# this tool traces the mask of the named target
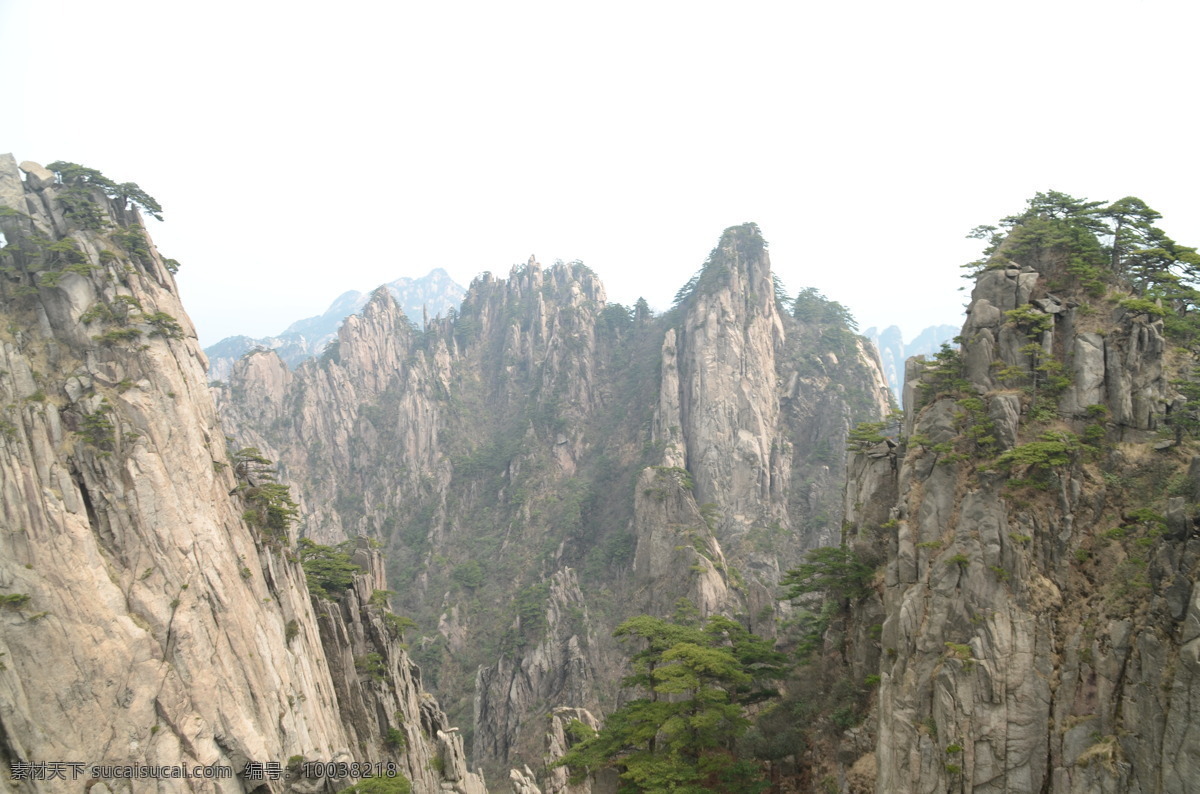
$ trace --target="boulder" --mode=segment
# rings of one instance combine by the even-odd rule
[[[30,161],[22,161],[19,167],[21,171],[25,172],[29,186],[35,190],[41,190],[47,187],[54,185],[57,181],[54,173],[37,163]]]

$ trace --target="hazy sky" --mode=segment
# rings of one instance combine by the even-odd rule
[[[725,227],[752,219],[769,241],[774,268],[792,293],[811,285],[852,308],[861,326],[899,324],[908,338],[929,324],[961,321],[960,264],[975,257],[979,243],[963,239],[969,228],[1019,210],[1034,191],[1054,189],[1098,200],[1137,194],[1165,215],[1161,225],[1181,243],[1200,244],[1200,165],[1197,150],[1196,4],[1180,2],[829,3],[575,2],[168,2],[0,0],[0,150],[44,164],[59,158],[97,168],[116,181],[135,181],[164,205],[166,222],[147,221],[160,251],[180,261],[183,298],[206,346],[230,334],[266,335],[323,310],[340,293],[443,267],[464,286],[485,269],[501,275],[534,253],[543,264],[580,258],[602,276],[610,299],[630,304],[641,294],[660,310],[701,264]]]

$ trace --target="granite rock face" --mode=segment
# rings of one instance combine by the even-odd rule
[[[700,613],[748,614],[761,630],[773,631],[777,578],[809,549],[839,536],[845,434],[856,421],[879,418],[889,407],[886,387],[870,345],[838,323],[800,322],[780,309],[762,236],[752,224],[728,230],[673,312],[654,318],[644,304],[632,309],[608,303],[598,277],[579,262],[544,268],[532,259],[500,279],[485,273],[472,284],[460,309],[416,332],[387,293],[377,292],[360,315],[347,319],[330,351],[290,372],[268,351],[241,360],[217,395],[226,431],[279,461],[302,506],[305,533],[328,542],[364,533],[384,542],[393,600],[425,629],[412,651],[453,719],[473,715],[472,758],[500,779],[528,764],[543,791],[551,778],[543,770],[544,714],[566,707],[601,715],[615,705],[625,656],[610,636],[619,621],[643,612],[670,617],[685,598]]]
[[[391,761],[432,787],[455,778],[458,791],[483,792],[483,783],[460,764],[435,779],[422,762],[438,740],[409,729],[407,748],[386,748],[380,718],[358,719],[345,694],[361,684],[357,670],[332,663],[357,647],[385,658],[389,700],[365,694],[360,702],[398,724],[417,726],[426,701],[411,663],[396,642],[380,633],[382,614],[361,596],[380,581],[377,562],[365,560],[373,571],[339,607],[311,600],[302,567],[287,548],[290,537],[268,537],[249,525],[205,376],[206,364],[168,269],[146,234],[137,209],[82,181],[60,184],[39,165],[23,163],[24,181],[11,156],[0,157],[0,219],[4,329],[0,338],[0,631],[0,762],[70,760],[100,763],[229,767],[237,776],[224,780],[184,781],[179,790],[241,792],[261,785],[243,776],[248,762],[286,762],[294,756],[323,761]],[[302,780],[290,773],[266,785],[272,791],[333,790],[334,781]],[[18,791],[58,791],[54,781],[13,782]],[[110,790],[129,791],[129,782],[110,781]],[[430,722],[444,729],[444,716]]]
[[[1190,488],[1190,453],[1154,441],[1177,397],[1170,383],[1187,363],[1169,356],[1161,319],[1124,308],[1118,299],[1095,298],[1072,279],[1066,260],[1048,253],[1007,261],[1004,250],[978,277],[964,328],[960,358],[934,366],[912,364],[906,377],[915,405],[895,456],[858,452],[851,459],[846,514],[855,535],[885,552],[879,698],[873,715],[875,790],[893,792],[1183,792],[1195,787],[1200,752],[1191,706],[1200,695],[1195,588],[1200,552],[1193,518],[1179,494]]]

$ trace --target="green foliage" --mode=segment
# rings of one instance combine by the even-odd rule
[[[954,658],[965,661],[973,659],[971,647],[967,644],[954,643],[947,641],[944,644],[948,651]]]
[[[658,474],[669,477],[675,480],[680,487],[686,490],[691,490],[694,486],[694,482],[690,473],[685,468],[679,467],[675,467],[655,466],[654,469]]]
[[[150,196],[135,183],[129,182],[119,184],[106,177],[97,170],[64,161],[55,161],[46,167],[56,173],[62,183],[67,186],[66,194],[83,185],[101,188],[107,196],[122,202],[122,207],[131,204],[137,205],[148,215],[162,222],[162,207],[154,198]]]
[[[397,773],[395,777],[368,777],[350,787],[341,790],[338,794],[411,794],[412,790],[410,781],[401,773]]]
[[[1046,423],[1055,421],[1058,417],[1058,412],[1057,403],[1050,397],[1039,396],[1032,400],[1027,411],[1027,418],[1030,423]]]
[[[368,653],[355,657],[354,661],[356,671],[376,681],[387,681],[388,671],[386,663],[382,655],[376,652],[368,652]]]
[[[352,561],[351,556],[342,548],[352,542],[335,547],[318,544],[308,538],[302,538],[298,544],[299,554],[311,594],[319,598],[333,599],[353,585],[354,577],[362,573],[362,569]]]
[[[112,312],[108,305],[104,303],[96,303],[83,313],[79,318],[82,323],[90,323],[100,321],[110,321],[113,319]]]
[[[549,598],[549,582],[543,581],[523,588],[517,592],[515,599],[515,607],[520,623],[522,637],[529,639],[536,638],[541,636],[546,625],[546,605]]]
[[[1037,366],[1035,371],[1039,374],[1037,384],[1046,400],[1055,401],[1071,384],[1070,376],[1066,372],[1064,363],[1055,358],[1046,358]],[[1053,410],[1057,413],[1056,403]]]
[[[885,441],[886,437],[883,432],[887,422],[862,422],[851,429],[847,440],[849,450],[862,450]]]
[[[12,593],[10,594],[4,594],[0,595],[0,606],[17,609],[22,607],[31,600],[31,595],[23,593]]]
[[[183,329],[179,322],[172,316],[160,311],[144,316],[144,322],[152,326],[153,330],[149,333],[151,337],[155,336],[172,339],[183,339]]]
[[[1153,528],[1165,528],[1167,524],[1166,518],[1161,514],[1148,507],[1144,507],[1131,510],[1127,513],[1125,518],[1133,524],[1142,525]]]
[[[294,619],[291,620],[289,620],[285,628],[285,640],[288,644],[299,635],[299,623]]]
[[[729,265],[732,256],[743,262],[754,260],[762,256],[766,248],[766,244],[757,225],[753,223],[746,223],[725,230],[717,247],[713,249],[702,267],[675,295],[672,307],[679,307],[693,296],[711,294],[726,283],[730,272]]]
[[[110,417],[111,407],[106,400],[102,400],[99,407],[94,411],[81,417],[77,434],[87,444],[105,452],[110,452],[114,449],[115,441],[115,425]]]
[[[980,259],[967,264],[963,266],[975,272],[985,267],[992,254],[996,253],[1004,239],[1005,235],[997,226],[989,225],[980,225],[971,230],[966,237],[970,239],[986,240],[987,244]]]
[[[57,197],[64,216],[70,219],[78,226],[83,229],[97,231],[106,227],[108,218],[103,208],[94,200],[93,191],[84,185],[73,185],[60,191]]]
[[[1077,437],[1070,433],[1049,431],[1041,435],[1040,440],[1018,445],[999,456],[995,462],[999,467],[1009,470],[1018,467],[1028,467],[1038,472],[1044,473],[1055,467],[1069,465],[1082,448],[1082,444]]]
[[[130,344],[138,340],[142,335],[141,330],[134,328],[120,328],[108,330],[101,334],[92,336],[93,340],[104,347],[112,347],[123,344]]]
[[[854,600],[865,597],[871,592],[871,582],[874,576],[874,568],[866,563],[855,551],[845,547],[832,546],[813,549],[806,554],[806,562],[788,571],[779,583],[788,589],[784,598],[795,599],[807,593],[823,593],[831,598],[839,600]]]
[[[1193,369],[1190,378],[1181,380],[1172,381],[1171,385],[1175,387],[1184,401],[1180,407],[1172,411],[1167,417],[1167,424],[1174,429],[1176,442],[1181,442],[1184,434],[1188,435],[1194,438],[1200,437],[1200,370]]]
[[[485,572],[482,565],[476,560],[468,560],[468,561],[455,567],[451,573],[451,579],[462,587],[473,589],[480,587],[485,582]]]
[[[949,557],[945,561],[946,566],[957,566],[961,569],[967,568],[970,562],[969,557],[962,553],[958,553]]]
[[[564,731],[569,741],[569,744],[574,745],[596,736],[597,731],[590,726],[577,719],[572,719],[564,729]]]
[[[388,600],[390,596],[395,595],[394,591],[374,589],[368,601],[369,605],[386,608],[388,604]]]
[[[141,305],[133,296],[121,295],[116,295],[110,303],[100,302],[93,305],[80,316],[80,321],[84,323],[102,322],[108,324],[114,324],[125,327],[132,318],[136,317],[135,310],[141,310]],[[141,331],[137,331],[130,339],[135,339],[140,336]],[[92,337],[97,340],[101,337]]]
[[[775,695],[768,683],[784,675],[783,657],[766,642],[725,617],[711,618],[703,628],[682,626],[644,615],[623,622],[614,635],[643,645],[632,657],[633,674],[624,680],[624,685],[640,688],[646,695],[629,702],[611,714],[600,732],[592,734],[582,725],[571,727],[577,741],[555,766],[570,766],[576,781],[602,768],[615,768],[619,774],[622,792],[665,791],[693,792],[712,791],[748,793],[763,791],[769,786],[758,764],[735,756],[736,743],[749,726],[744,707]]]
[[[397,752],[403,751],[407,746],[407,738],[404,732],[394,727],[389,727],[386,732],[384,738],[384,745],[390,750]]]
[[[938,395],[944,393],[963,393],[969,391],[971,385],[965,378],[964,367],[959,350],[951,347],[949,343],[943,343],[938,353],[934,354],[933,362],[926,362],[920,385],[921,401],[923,405]]]
[[[606,331],[610,334],[620,334],[632,327],[634,321],[633,310],[617,303],[609,303],[601,312],[597,324],[598,328]]]
[[[1119,300],[1119,306],[1134,314],[1145,314],[1151,317],[1164,317],[1171,313],[1157,302],[1145,298],[1133,297]]]
[[[820,354],[831,353],[840,358],[852,356],[857,352],[858,338],[852,331],[845,327],[835,325],[823,329],[815,350]]]
[[[857,331],[858,327],[857,323],[848,309],[838,302],[828,299],[818,290],[814,288],[806,288],[799,293],[792,305],[792,316],[800,321],[820,325],[834,325],[843,326],[852,331]]]
[[[162,207],[154,198],[150,196],[135,183],[127,182],[116,186],[114,198],[138,206],[148,215],[158,221],[162,221]]]
[[[963,429],[962,433],[971,443],[976,454],[986,456],[994,454],[997,446],[997,430],[995,422],[988,413],[985,403],[981,398],[972,396],[960,399],[957,404],[965,410],[958,418]]]
[[[391,637],[398,640],[402,640],[405,632],[410,629],[418,627],[416,622],[405,616],[397,615],[389,612],[384,614],[383,618],[385,627]]]
[[[1162,216],[1136,197],[1125,197],[1105,207],[1105,202],[1078,199],[1057,191],[1036,194],[1024,212],[1003,219],[1000,225],[1010,230],[1006,237],[996,226],[977,227],[970,236],[989,241],[983,258],[969,265],[974,271],[987,267],[1006,266],[1013,260],[1027,265],[1039,261],[1062,265],[1067,276],[1094,297],[1103,297],[1110,283],[1124,280],[1139,296],[1121,301],[1127,310],[1163,319],[1166,332],[1173,339],[1189,346],[1200,343],[1200,319],[1195,310],[1200,304],[1200,292],[1194,287],[1200,279],[1200,255],[1195,247],[1180,245],[1153,224]]]
[[[112,319],[116,322],[123,324],[127,321],[135,316],[135,311],[140,312],[142,307],[139,301],[132,296],[126,295],[116,295],[109,304],[112,314]]]
[[[299,514],[298,505],[290,498],[290,487],[279,483],[267,482],[259,485],[245,487],[239,491],[250,508],[242,514],[248,524],[261,530],[270,541],[282,542],[287,539],[287,532],[292,523],[297,520]]]
[[[1106,255],[1096,237],[1109,231],[1101,215],[1102,202],[1090,202],[1056,191],[1038,194],[1027,202],[1027,208],[1023,213],[1002,219],[1001,225],[1012,229],[999,250],[1015,261],[1027,263],[1048,257],[1063,262],[1066,270],[1090,295],[1099,296],[1104,294],[1106,281],[1112,276]]]
[[[319,360],[324,365],[331,363],[336,364],[340,364],[340,340],[336,339],[327,344],[322,352]]]
[[[59,267],[87,264],[87,258],[74,239],[68,237],[54,242],[46,243],[43,247],[48,265]]]
[[[471,479],[497,475],[505,470],[521,450],[523,436],[513,432],[506,432],[491,438],[467,455],[452,458],[455,476]]]
[[[110,239],[132,256],[144,261],[150,257],[150,250],[149,243],[145,234],[138,226],[137,227],[123,228],[113,232],[109,235]]]
[[[1004,312],[1008,320],[1019,328],[1029,337],[1037,337],[1043,332],[1053,327],[1053,316],[1043,312],[1030,304],[1023,304],[1015,309]]]
[[[265,458],[257,448],[246,447],[233,454],[234,473],[239,482],[233,493],[241,496],[247,508],[243,515],[244,520],[251,526],[260,530],[269,543],[287,542],[288,531],[299,515],[298,505],[291,499],[289,487],[274,481],[274,472],[271,461]]]

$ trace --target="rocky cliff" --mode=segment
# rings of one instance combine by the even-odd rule
[[[459,742],[436,706],[421,692],[413,665],[386,628],[381,609],[368,603],[380,573],[367,574],[339,603],[313,602],[285,525],[251,521],[256,511],[280,505],[254,502],[231,462],[206,383],[206,362],[174,288],[173,262],[158,255],[142,224],[138,205],[153,214],[160,208],[133,184],[116,185],[96,172],[64,164],[60,173],[0,156],[0,283],[4,320],[0,335],[0,600],[0,762],[223,766],[233,777],[180,783],[186,790],[332,790],[334,782],[300,778],[298,760],[393,763],[421,785],[481,793],[483,781],[466,771]],[[19,791],[77,790],[83,783],[32,779],[12,782]],[[290,765],[277,781],[255,781],[248,762]],[[368,681],[347,657],[376,654],[381,664]],[[107,780],[100,790],[141,790],[127,781]],[[426,762],[436,753],[445,759],[438,774]]]
[[[1014,230],[977,276],[959,351],[909,366],[907,388],[913,405],[899,449],[883,443],[853,456],[846,508],[856,544],[886,556],[875,597],[860,602],[858,620],[881,609],[878,706],[865,728],[878,734],[872,754],[858,758],[857,769],[875,769],[875,791],[1183,792],[1195,789],[1200,752],[1192,705],[1200,694],[1200,607],[1195,586],[1200,550],[1196,535],[1196,443],[1172,438],[1185,407],[1176,390],[1193,365],[1186,341],[1163,330],[1178,308],[1131,294],[1126,280],[1102,269],[1099,244],[1069,219],[1032,215]],[[844,790],[860,790],[849,771],[852,753],[838,776]]]
[[[642,611],[671,615],[684,598],[688,609],[743,615],[762,629],[773,632],[778,574],[809,548],[838,538],[841,514],[840,483],[847,429],[858,420],[879,417],[888,406],[877,358],[841,321],[801,322],[782,309],[761,235],[751,223],[728,230],[671,312],[654,318],[643,302],[633,309],[608,303],[598,277],[579,262],[544,269],[532,259],[502,280],[486,273],[472,284],[460,310],[419,330],[411,327],[386,291],[377,291],[360,315],[348,319],[327,354],[290,371],[270,352],[240,360],[217,396],[227,431],[278,459],[301,504],[306,534],[328,542],[363,533],[384,543],[395,602],[425,630],[412,644],[429,680],[455,719],[473,714],[472,756],[491,770],[506,774],[509,763],[540,768],[547,734],[543,715],[561,706],[602,713],[613,706],[623,665],[609,635],[619,620]]]

